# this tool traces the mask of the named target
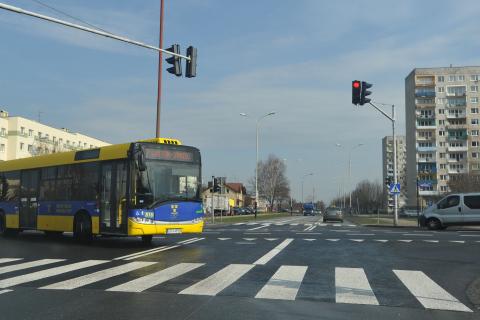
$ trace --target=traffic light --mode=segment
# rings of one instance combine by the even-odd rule
[[[355,81],[352,81],[352,104],[357,105],[360,103],[361,86],[361,82],[357,80],[353,80]]]
[[[191,59],[186,61],[186,76],[187,78],[191,78],[196,77],[196,67],[197,53],[197,49],[190,45],[187,49],[187,53],[186,55]]]
[[[167,68],[167,72],[171,73],[179,77],[182,75],[181,60],[181,58],[177,56],[169,56],[171,57],[165,59],[167,63],[171,64],[173,66],[169,68]],[[178,44],[174,44],[169,48],[165,49],[165,50],[176,54],[180,54],[180,47]]]
[[[373,92],[366,90],[373,86],[370,84],[364,81],[362,81],[361,84],[361,89],[360,100],[359,104],[362,105],[367,104],[365,103],[370,103],[371,99],[366,97],[372,93]]]
[[[220,179],[218,178],[214,178],[213,181],[213,191],[214,193],[219,192],[221,191],[220,183],[219,185]]]

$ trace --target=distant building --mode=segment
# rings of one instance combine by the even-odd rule
[[[417,181],[419,186],[419,195],[422,201],[430,201],[444,193],[449,192],[448,181],[455,178],[457,174],[480,174],[480,134],[479,91],[480,67],[443,67],[439,68],[416,68],[405,78],[406,133],[407,151],[407,182],[409,186],[408,191],[408,200],[410,207],[417,203],[416,189]]]
[[[401,187],[401,193],[398,198],[398,206],[402,207],[406,205],[407,176],[406,175],[406,140],[405,136],[396,136],[397,156],[397,180]],[[382,155],[383,181],[385,182],[389,176],[393,182],[394,169],[393,156],[393,136],[387,136],[382,139]],[[387,202],[391,209],[393,205],[393,198],[387,194],[386,204]]]
[[[78,133],[74,133],[64,128],[60,129],[54,128],[36,121],[17,116],[13,117],[9,116],[7,111],[0,110],[0,161],[10,160],[34,156],[36,155],[93,148],[108,145],[109,143]]]

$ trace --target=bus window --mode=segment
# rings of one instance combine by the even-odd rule
[[[19,192],[20,186],[20,176],[19,172],[6,172],[5,174],[4,172],[4,177],[2,180],[3,187],[2,191],[2,195],[3,201],[18,201]]]

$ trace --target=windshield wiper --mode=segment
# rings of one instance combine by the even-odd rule
[[[160,199],[153,202],[148,206],[148,209],[152,209],[158,205],[162,203],[168,202],[171,201],[177,201],[188,200],[188,199],[184,197],[179,196],[177,197],[171,197],[164,199]]]

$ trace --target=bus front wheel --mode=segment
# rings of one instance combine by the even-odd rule
[[[77,214],[74,220],[74,238],[78,241],[83,243],[87,243],[91,241],[93,237],[92,232],[92,225],[91,220],[89,216],[83,213],[79,213],[81,214]]]
[[[151,235],[144,235],[140,238],[142,238],[142,242],[144,245],[148,245],[148,246],[152,244],[152,242],[153,236]]]

